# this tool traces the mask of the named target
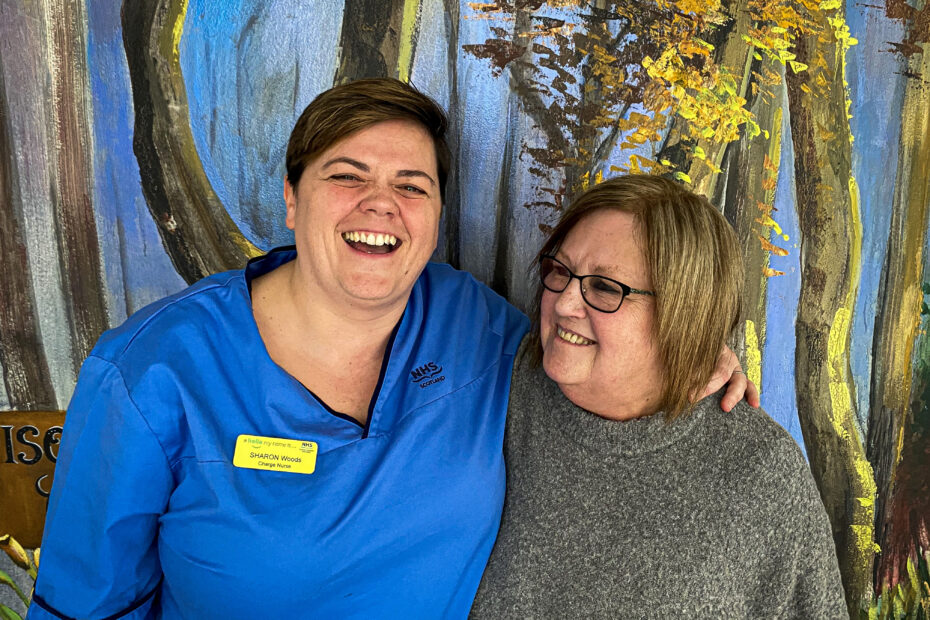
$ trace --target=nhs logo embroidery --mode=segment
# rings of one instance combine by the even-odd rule
[[[441,382],[445,380],[445,376],[441,374],[444,368],[435,362],[430,361],[413,369],[410,373],[411,377],[411,382],[418,384],[421,389],[431,385]]]

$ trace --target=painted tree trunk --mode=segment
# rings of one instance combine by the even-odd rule
[[[762,389],[761,363],[766,335],[766,300],[767,282],[771,274],[769,268],[770,246],[768,241],[774,224],[772,219],[777,178],[780,169],[782,111],[783,101],[762,96],[760,92],[751,98],[751,108],[760,126],[769,131],[769,138],[761,133],[751,138],[745,132],[738,142],[729,144],[724,161],[725,183],[717,183],[717,204],[723,204],[728,221],[733,223],[742,249],[745,268],[744,301],[744,328],[738,352],[744,364],[748,378]]]
[[[51,116],[54,120],[54,133],[49,136],[48,150],[53,162],[51,179],[52,199],[56,214],[55,221],[66,308],[72,339],[72,360],[76,373],[98,338],[108,325],[96,223],[91,199],[93,183],[92,162],[92,144],[85,93],[88,89],[84,29],[84,3],[64,0],[50,0],[47,4],[48,52],[52,101]]]
[[[856,191],[851,174],[851,142],[844,77],[845,47],[827,19],[843,21],[844,9],[839,2],[836,9],[812,11],[820,32],[812,36],[798,36],[796,51],[798,61],[810,67],[806,71],[786,73],[795,157],[795,179],[801,242],[801,289],[796,322],[796,348],[795,365],[798,412],[811,467],[831,522],[851,617],[857,615],[861,604],[870,597],[873,550],[873,507],[876,493],[856,423],[849,357],[851,313],[858,283],[861,237]]]
[[[906,577],[906,562],[908,557],[916,561],[919,540],[927,550],[927,531],[930,520],[930,472],[927,455],[930,448],[930,360],[926,356],[930,341],[921,330],[926,236],[930,206],[930,93],[924,81],[930,76],[930,44],[924,44],[924,52],[911,55],[903,103],[901,137],[895,195],[881,288],[874,344],[868,442],[869,459],[874,468],[878,494],[876,513],[877,537],[881,552],[875,567],[875,588],[888,589]]]
[[[179,274],[189,283],[216,272],[242,267],[247,259],[261,253],[241,233],[216,195],[205,173],[191,133],[186,93],[179,61],[179,42],[187,4],[182,0],[126,0],[122,13],[123,38],[132,86],[135,116],[134,149],[139,164],[143,193],[164,245]]]
[[[19,220],[20,208],[15,204],[17,175],[10,157],[0,157],[0,260],[4,266],[4,294],[0,296],[0,366],[2,370],[6,399],[12,409],[43,409],[56,407],[56,400],[39,332],[33,293],[30,266]],[[0,63],[0,153],[13,153],[8,120],[10,116],[7,105],[7,81],[4,74],[4,67]]]
[[[405,0],[347,0],[345,4],[342,31],[340,43],[341,57],[334,79],[334,85],[343,84],[356,79],[379,77],[399,77],[398,65]],[[409,62],[407,71],[409,77]]]
[[[519,148],[521,137],[516,134],[521,122],[518,106],[510,104],[507,126],[508,133],[495,206],[496,236],[494,243],[494,256],[491,286],[500,294],[508,298],[512,297],[511,244],[513,217],[511,210],[516,206],[511,203],[515,173],[512,168],[515,158],[515,149]],[[532,45],[516,49],[520,52],[520,59],[509,66],[510,76],[515,88],[515,94],[519,97],[523,113],[537,118],[541,127],[549,127],[545,117],[545,106],[538,92],[531,93],[529,68],[533,64]],[[515,10],[512,41],[528,40],[532,30],[532,12],[527,8],[518,6]],[[546,135],[553,140],[557,131],[550,127]]]
[[[447,112],[450,124],[448,142],[452,159],[452,164],[447,178],[445,198],[443,206],[441,238],[438,258],[447,262],[457,269],[462,269],[461,250],[462,244],[460,222],[461,213],[460,196],[460,180],[459,165],[461,152],[460,137],[462,133],[463,113],[459,106],[458,78],[459,30],[459,3],[455,0],[443,0],[446,18],[445,22],[447,63],[446,72],[449,88],[449,106]]]

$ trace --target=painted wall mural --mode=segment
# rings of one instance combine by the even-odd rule
[[[711,198],[738,230],[747,266],[746,318],[736,344],[750,377],[762,388],[763,405],[804,447],[830,516],[851,612],[898,618],[896,609],[930,618],[930,273],[927,248],[930,201],[930,9],[924,0],[633,0],[521,0],[486,2],[439,0],[309,0],[303,2],[186,0],[0,0],[0,369],[0,517],[41,498],[48,482],[14,486],[14,476],[41,477],[35,462],[55,463],[60,420],[81,363],[100,333],[139,308],[211,272],[240,267],[251,255],[291,242],[281,198],[286,137],[300,110],[321,90],[358,77],[388,75],[407,80],[439,101],[451,115],[455,160],[436,258],[468,270],[525,309],[534,284],[525,271],[534,251],[574,191],[626,170],[667,173]]]

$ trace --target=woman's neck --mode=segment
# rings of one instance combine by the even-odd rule
[[[253,315],[270,358],[331,408],[354,418],[364,424],[378,380],[391,333],[403,314],[405,305],[365,308],[340,306],[295,275],[296,270],[293,261],[252,281],[252,297]]]
[[[620,421],[639,418],[655,414],[659,411],[660,394],[658,390],[651,387],[636,388],[631,382],[624,382],[624,390],[606,390],[585,384],[571,385],[558,384],[561,391],[573,404],[603,418]]]

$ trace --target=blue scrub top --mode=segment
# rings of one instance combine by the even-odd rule
[[[217,274],[136,313],[122,326],[104,334],[84,365],[68,412],[46,522],[41,565],[29,620],[66,617],[177,618],[250,618],[260,614],[284,618],[421,617],[466,617],[497,532],[504,493],[503,432],[513,356],[528,326],[527,318],[468,274],[430,263],[416,283],[386,355],[366,426],[331,410],[269,358],[253,318],[248,283],[296,256],[287,248],[251,262],[246,270]],[[316,470],[309,474],[241,468],[232,464],[237,437],[242,434],[317,442]]]

